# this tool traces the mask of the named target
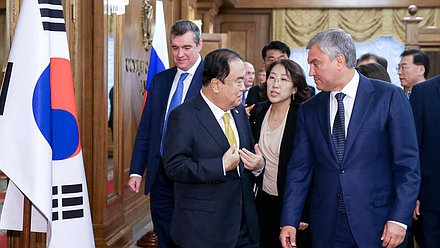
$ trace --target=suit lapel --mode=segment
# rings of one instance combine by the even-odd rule
[[[335,159],[338,160],[337,159],[333,143],[331,138],[330,125],[330,119],[329,115],[330,109],[330,93],[328,92],[322,92],[315,97],[319,97],[319,101],[316,107],[316,112],[319,120],[319,124],[323,135],[328,146],[331,150],[331,152],[334,156]]]
[[[198,111],[196,114],[197,117],[201,123],[222,149],[226,151],[230,147],[227,139],[224,133],[215,117],[207,104],[203,99],[200,94],[196,96],[195,102],[195,106]]]
[[[163,77],[159,83],[160,91],[159,90],[160,98],[160,106],[163,110],[162,113],[166,112],[166,109],[170,92],[174,79],[175,76],[177,72],[177,67],[172,67],[168,74]]]
[[[435,81],[437,81],[436,88],[439,98],[440,96],[440,76],[438,76],[438,80]]]
[[[253,122],[253,130],[258,130],[255,132],[253,131],[253,135],[255,139],[255,142],[258,143],[259,141],[260,135],[260,131],[262,127],[262,123],[268,110],[271,105],[272,104],[268,101],[264,101],[266,102],[256,104],[251,112],[251,117],[253,116],[254,118],[250,120]]]
[[[242,112],[246,111],[241,107],[239,106],[231,110],[231,113],[234,119],[235,124],[239,135],[240,143],[240,148],[248,146],[247,142],[246,127],[248,120],[244,120],[241,112]]]
[[[245,148],[253,150],[253,147],[250,147],[249,141],[248,143],[250,133],[246,132],[246,125],[248,125],[248,119],[243,118],[243,113],[245,110],[241,104],[233,109],[231,109],[231,113],[234,119],[235,124],[239,135],[240,148],[246,147]],[[240,169],[240,175],[243,175],[244,171],[244,167],[242,162],[239,163]]]
[[[353,108],[352,113],[348,127],[348,130],[345,150],[344,155],[344,159],[349,152],[352,145],[365,118],[373,99],[374,88],[369,80],[361,75],[360,76],[360,80],[356,95],[356,97]]]
[[[203,60],[202,60],[197,68],[193,77],[187,93],[185,99],[185,101],[192,98],[197,95],[200,91],[201,87],[201,75],[203,70],[204,64]]]

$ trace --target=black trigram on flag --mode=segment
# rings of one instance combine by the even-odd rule
[[[4,77],[2,89],[0,86],[0,115],[3,115],[4,111],[7,94],[8,91],[11,74],[12,72],[13,64],[12,62],[8,62],[5,75]]]
[[[40,12],[42,19],[43,29],[47,31],[59,31],[66,32],[65,23],[63,12],[63,9],[61,0],[38,0],[39,4]]]
[[[52,215],[52,221],[80,218],[84,217],[84,208],[83,201],[84,203],[83,194],[83,184],[73,184],[71,185],[53,186],[52,207],[53,210]]]

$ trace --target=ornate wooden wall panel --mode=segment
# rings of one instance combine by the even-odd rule
[[[151,219],[149,215],[149,198],[143,194],[143,183],[138,194],[133,193],[125,186],[128,180],[131,159],[135,137],[142,113],[142,107],[144,96],[144,92],[147,74],[149,54],[144,48],[142,41],[142,34],[141,15],[142,1],[130,1],[130,5],[126,9],[123,36],[122,63],[122,79],[121,90],[122,104],[121,108],[122,144],[122,160],[123,176],[124,216],[126,224],[131,228],[143,218],[147,217]]]
[[[225,9],[220,9],[220,13],[215,19],[215,24],[214,31],[217,33],[227,33],[229,37],[229,48],[238,51],[245,61],[251,62],[257,70],[262,67],[261,49],[270,41],[269,33],[270,27],[270,20],[271,12],[268,10],[239,10],[233,11]]]

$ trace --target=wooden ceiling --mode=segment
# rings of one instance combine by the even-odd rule
[[[407,7],[412,4],[414,4],[418,7],[440,7],[440,0],[329,0],[259,0],[224,0],[224,6],[236,8],[264,8],[268,9],[283,8],[388,8]]]

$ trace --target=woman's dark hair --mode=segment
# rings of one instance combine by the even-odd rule
[[[266,82],[269,77],[272,70],[276,65],[283,65],[286,70],[286,74],[291,78],[292,82],[297,89],[297,91],[294,95],[293,99],[292,104],[297,105],[305,101],[310,98],[310,89],[306,82],[305,76],[303,71],[301,67],[295,62],[291,60],[281,60],[275,62],[270,65],[266,73]],[[266,86],[267,89],[267,83]]]
[[[365,76],[369,78],[383,80],[381,81],[391,82],[390,76],[389,75],[383,66],[377,63],[368,63],[370,64],[365,64],[357,67],[358,72]]]

